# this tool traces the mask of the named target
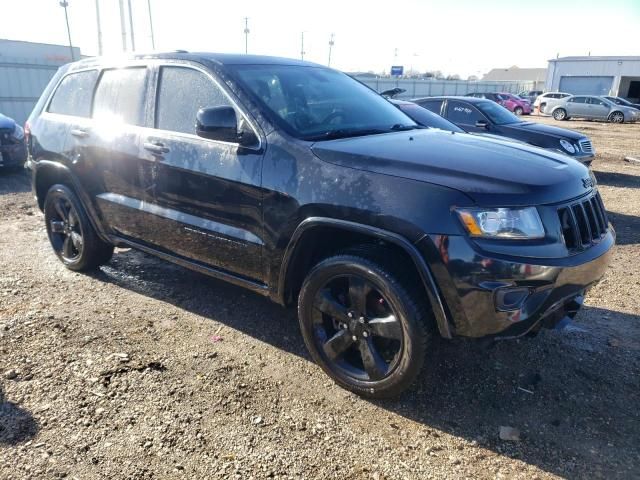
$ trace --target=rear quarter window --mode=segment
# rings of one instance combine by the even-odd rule
[[[47,111],[51,113],[81,117],[89,117],[91,112],[91,103],[93,92],[98,75],[98,70],[89,70],[70,74],[64,77],[56,89],[50,102]]]
[[[93,117],[98,120],[108,120],[126,124],[142,126],[144,122],[144,106],[146,94],[146,81],[147,69],[143,67],[134,67],[121,69],[105,70],[101,77],[95,94],[93,110]]]
[[[425,101],[418,103],[421,107],[425,108],[437,114],[440,114],[443,101],[444,100],[428,100],[430,101]]]

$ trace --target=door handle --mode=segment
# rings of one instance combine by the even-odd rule
[[[152,154],[157,155],[162,155],[167,153],[171,150],[170,149],[160,142],[145,142],[143,145],[144,148],[152,153]]]
[[[70,133],[74,136],[80,138],[85,138],[89,136],[90,132],[85,129],[77,128],[75,129],[71,129]]]

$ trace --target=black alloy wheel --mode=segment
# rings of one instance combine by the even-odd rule
[[[421,370],[425,355],[428,336],[425,315],[426,310],[422,302],[416,300],[416,294],[409,293],[416,282],[407,282],[385,265],[364,257],[346,254],[324,260],[313,269],[305,280],[299,299],[299,317],[305,343],[314,359],[338,384],[359,394],[372,397],[386,397],[396,395],[409,386]]]
[[[114,246],[105,242],[98,237],[84,210],[82,205],[74,192],[66,186],[61,184],[56,184],[51,187],[47,193],[44,205],[44,214],[47,233],[54,252],[67,268],[76,271],[81,271],[93,269],[109,261],[113,253]]]

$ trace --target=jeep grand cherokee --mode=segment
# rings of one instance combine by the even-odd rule
[[[128,246],[247,288],[284,305],[297,305],[301,330],[312,357],[338,384],[359,394],[376,397],[397,395],[417,377],[435,335],[496,338],[518,337],[576,314],[587,289],[599,280],[607,268],[615,235],[589,169],[565,156],[529,147],[419,126],[387,100],[345,74],[307,62],[269,57],[174,52],[117,59],[85,59],[62,68],[47,88],[28,121],[27,138],[33,186],[53,250],[66,267],[80,272],[108,262],[115,246]]]

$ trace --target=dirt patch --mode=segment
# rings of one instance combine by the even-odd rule
[[[606,205],[619,233],[614,260],[603,282],[591,291],[573,329],[561,332],[544,332],[535,339],[500,343],[488,350],[471,341],[442,342],[429,358],[430,367],[414,388],[396,400],[368,402],[338,388],[307,357],[293,311],[287,311],[258,296],[131,250],[118,250],[110,264],[91,276],[67,271],[50,251],[41,215],[33,201],[26,175],[0,175],[0,478],[150,479],[155,478],[340,478],[358,479],[437,478],[637,478],[640,467],[640,315],[640,224],[640,167],[623,161],[625,155],[640,156],[640,125],[614,125],[572,121],[560,125],[589,133],[598,152],[593,167]]]

